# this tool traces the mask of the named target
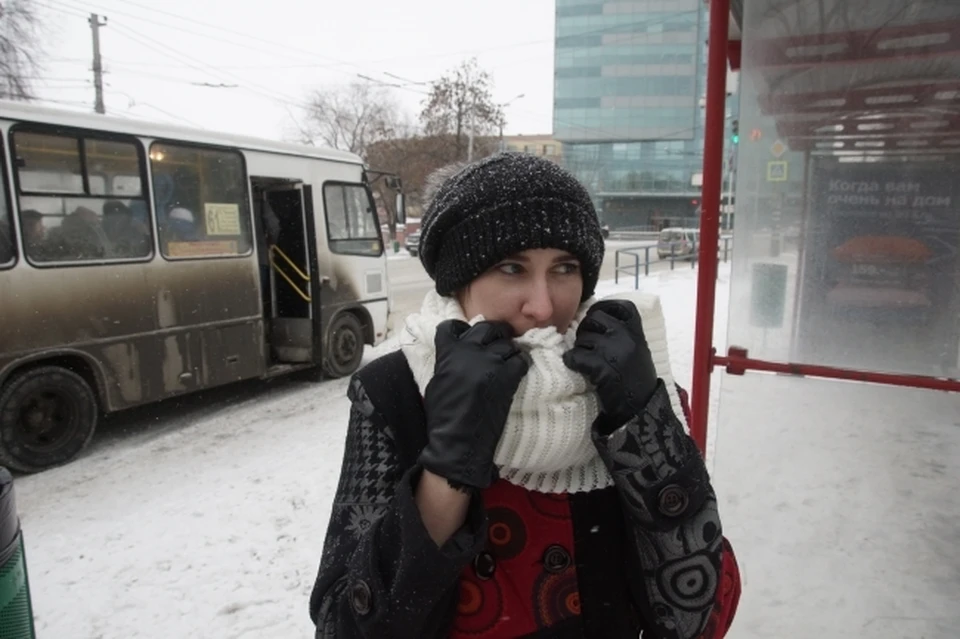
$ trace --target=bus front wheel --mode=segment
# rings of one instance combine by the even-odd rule
[[[350,312],[344,312],[337,316],[333,321],[329,329],[327,343],[328,347],[323,360],[324,371],[331,377],[338,378],[348,376],[355,372],[359,367],[363,354],[365,340],[363,326],[358,318]]]
[[[90,386],[80,375],[59,366],[44,366],[15,373],[0,392],[0,464],[24,472],[35,472],[68,462],[83,450],[92,438],[97,424],[98,412],[96,397]]]

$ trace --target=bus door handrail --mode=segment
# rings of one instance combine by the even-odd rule
[[[275,260],[275,255],[279,255],[295,272],[309,286],[310,279],[308,274],[303,272],[299,266],[284,252],[276,245],[273,244],[269,247],[270,262],[271,266],[295,291],[305,302],[311,302],[311,297],[309,293],[305,293],[300,287],[283,269],[281,269]]]

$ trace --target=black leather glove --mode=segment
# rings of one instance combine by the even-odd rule
[[[434,375],[426,388],[424,401],[427,419],[428,441],[420,456],[421,465],[457,487],[487,488],[497,476],[493,460],[516,390],[530,366],[530,356],[519,350],[512,340],[513,331],[509,324],[501,322],[481,322],[472,327],[463,321],[449,320],[438,325],[436,336],[436,362]]]
[[[607,424],[615,428],[643,412],[658,386],[658,375],[643,330],[640,314],[633,303],[620,300],[604,300],[592,306],[579,326],[574,347],[563,355],[564,363],[571,369],[584,375],[596,388],[602,410],[608,417]]]

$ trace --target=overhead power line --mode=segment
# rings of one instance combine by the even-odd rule
[[[124,4],[162,15],[170,16],[184,22],[197,25],[220,32],[240,37],[244,40],[239,42],[218,36],[192,30],[183,26],[160,22],[155,18],[151,18],[126,11],[108,8],[85,0],[81,3],[67,0],[47,0],[64,8],[77,9],[84,7],[91,7],[106,11],[111,15],[122,16],[195,35],[199,35],[207,39],[226,43],[249,50],[251,49],[275,55],[283,55],[283,51],[295,52],[297,58],[323,59],[333,63],[332,68],[336,65],[349,66],[361,71],[367,70],[355,63],[299,48],[286,43],[272,41],[250,33],[245,33],[145,5],[126,0]],[[270,45],[271,49],[267,50],[251,45],[250,40]],[[349,71],[340,71],[344,73],[353,73]]]
[[[93,7],[107,11],[112,15],[119,15],[222,42],[248,50],[252,49],[273,55],[277,55],[284,50],[293,52],[300,58],[327,60],[324,64],[311,63],[288,65],[263,65],[213,66],[223,70],[244,70],[298,68],[330,69],[352,75],[355,71],[345,71],[335,67],[346,66],[369,75],[381,72],[370,68],[374,64],[404,60],[427,59],[473,55],[540,44],[549,44],[568,38],[631,31],[640,26],[650,26],[671,21],[680,16],[696,14],[698,10],[670,13],[664,16],[603,27],[561,37],[527,41],[474,49],[418,55],[402,56],[376,60],[349,61],[297,47],[286,43],[273,41],[250,33],[245,33],[170,12],[130,0],[125,1],[124,5],[138,7],[144,10],[172,17],[185,22],[240,37],[243,41],[230,40],[163,22],[127,11],[109,9],[95,4],[78,0],[47,0],[48,2],[78,10],[82,8]],[[269,50],[250,46],[250,39],[271,46]],[[49,4],[36,0],[39,4],[57,9]],[[147,65],[148,63],[133,63],[129,65]]]
[[[238,87],[285,105],[307,109],[311,106],[295,98],[246,80],[230,72],[229,69],[314,68],[329,68],[353,75],[382,86],[423,95],[430,94],[407,85],[425,86],[430,83],[411,80],[398,74],[384,71],[373,71],[406,83],[400,84],[377,79],[369,75],[339,70],[336,66],[347,66],[363,71],[363,65],[378,61],[365,61],[353,62],[324,55],[284,43],[275,42],[252,34],[244,33],[132,1],[126,0],[124,4],[224,33],[242,37],[245,41],[241,43],[167,23],[128,12],[102,8],[109,13],[123,16],[244,48],[250,49],[249,39],[271,45],[270,55],[278,55],[277,49],[293,51],[301,57],[323,59],[331,62],[320,64],[241,66],[223,66],[211,65],[179,52],[175,53],[168,46],[128,26],[121,25],[118,30],[121,35],[201,73],[217,77],[221,82],[195,82],[136,71],[110,71],[117,74],[145,76],[179,83],[220,88]],[[527,41],[477,49],[411,56],[406,59],[423,59],[481,53],[555,42],[578,37],[616,33],[628,33],[640,26],[649,26],[674,20],[679,16],[695,14],[697,10],[669,14],[665,16],[603,27],[556,38]],[[38,4],[76,17],[87,18],[80,10],[92,4],[68,4],[63,0],[34,1]],[[604,139],[634,141],[634,138],[607,135],[605,129],[559,120],[555,120],[561,124],[596,133]],[[121,67],[146,66],[171,67],[179,65],[116,61],[109,65]],[[695,130],[696,126],[679,130],[667,135],[672,135]],[[525,110],[520,110],[541,117],[546,114]],[[230,79],[229,83],[223,81],[224,76]],[[388,61],[405,59],[394,57]]]
[[[299,101],[276,91],[248,81],[243,78],[231,73],[214,69],[190,56],[175,51],[165,46],[160,42],[144,34],[125,25],[113,23],[112,27],[129,39],[171,58],[179,60],[194,69],[203,73],[211,75],[221,81],[229,83],[235,82],[242,88],[272,100],[289,104],[302,108],[311,108],[308,104]]]

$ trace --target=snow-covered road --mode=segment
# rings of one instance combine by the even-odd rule
[[[288,380],[270,387],[247,385],[248,397],[219,403],[216,411],[190,419],[157,438],[142,438],[132,446],[121,438],[66,467],[18,480],[16,486],[26,542],[39,637],[87,638],[128,637],[310,637],[306,600],[314,577],[330,500],[336,485],[345,424],[349,406],[344,397],[346,382],[337,380],[319,385]]]

